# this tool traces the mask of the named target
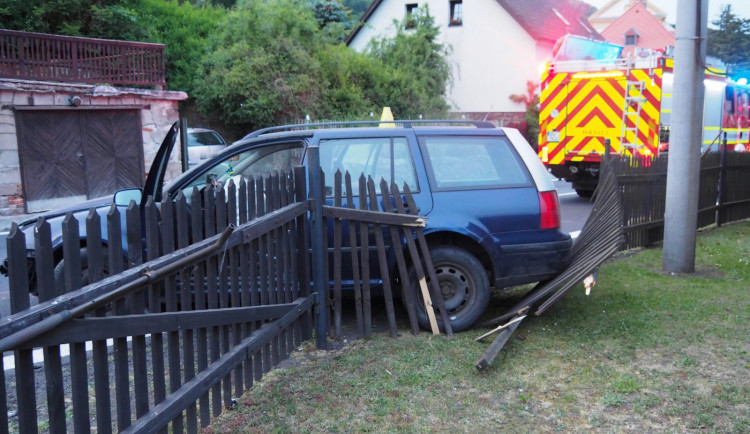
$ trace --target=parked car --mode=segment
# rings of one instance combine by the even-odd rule
[[[217,155],[226,148],[227,142],[214,130],[203,128],[187,128],[187,143],[188,163],[190,168],[194,167],[211,158]]]
[[[485,311],[489,303],[491,287],[498,289],[550,279],[565,268],[571,251],[572,241],[569,235],[560,231],[560,213],[557,193],[544,167],[522,135],[516,129],[498,128],[487,122],[463,122],[463,126],[444,124],[439,121],[400,121],[392,128],[378,128],[377,123],[363,122],[356,128],[317,124],[277,127],[254,132],[180,176],[162,191],[172,196],[182,191],[189,197],[193,187],[203,188],[209,183],[225,183],[231,178],[263,175],[272,171],[290,171],[299,164],[307,165],[306,150],[311,146],[318,146],[325,182],[328,205],[332,204],[334,174],[337,170],[348,171],[355,179],[360,173],[400,185],[407,184],[412,192],[420,215],[426,216],[425,232],[453,330],[460,331],[473,325]],[[120,191],[99,203],[103,215],[112,202],[124,208],[132,198],[143,204],[149,195],[161,201],[163,173],[178,131],[174,125],[156,156],[144,188]],[[49,221],[58,221],[53,232],[53,244],[58,250],[61,246],[60,225],[64,209]],[[420,325],[428,327],[427,314],[422,305],[418,310]],[[375,273],[371,285],[383,284]],[[79,221],[85,222],[85,211],[81,208]],[[352,270],[351,264],[343,264],[342,270]],[[392,260],[395,254],[389,245],[389,256]],[[354,206],[359,207],[359,198],[354,198]],[[33,250],[28,257],[33,262]]]

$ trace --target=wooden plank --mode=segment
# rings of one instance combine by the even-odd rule
[[[516,317],[521,319],[511,323],[505,328],[504,328],[475,364],[476,369],[481,371],[485,369],[489,366],[517,328],[525,317]]]
[[[419,245],[428,275],[432,284],[430,288],[432,298],[437,301],[438,306],[443,322],[444,333],[450,337],[453,333],[449,318],[439,285],[439,280],[435,274],[435,270],[426,240],[423,229],[418,227],[415,230]],[[404,194],[411,214],[416,215],[417,211],[417,207],[410,190],[408,184],[404,183]],[[394,197],[397,197],[398,189],[394,182],[392,186],[392,192],[394,192]],[[403,211],[400,207],[404,205],[400,200],[396,200],[396,206],[399,211]]]
[[[279,268],[279,257],[278,244],[279,232],[277,227],[270,232],[268,239],[268,253],[269,286],[270,294],[269,301],[273,304],[277,303],[280,295]],[[279,198],[278,183],[278,174],[274,172],[267,178],[266,189],[266,211],[272,211],[278,209]],[[271,366],[277,366],[280,360],[280,337],[278,334],[271,340]]]
[[[203,326],[196,329],[185,329],[182,335],[188,346],[182,349],[186,353],[190,350],[194,352],[194,356],[184,355],[184,359],[189,360],[191,369],[194,362],[197,366],[197,372],[203,371],[208,365],[208,331]],[[198,398],[198,406],[194,403],[187,407],[185,411],[185,425],[188,432],[195,432],[198,428],[198,419],[200,415],[200,426],[204,427],[209,424],[211,417],[208,392]],[[203,199],[198,188],[194,187],[190,197],[191,209],[190,220],[191,232],[193,243],[209,237],[204,234],[203,221],[204,210],[201,204]],[[191,276],[186,272],[184,279],[181,273],[180,278],[183,288],[180,288],[180,297],[183,301],[182,311],[188,311],[194,308],[199,311],[206,308],[206,297],[196,294],[194,304],[184,289],[191,287],[187,283]],[[206,261],[201,261],[192,268],[194,291],[202,284],[206,276]],[[196,371],[188,368],[185,372],[185,383],[195,376]],[[179,217],[177,227],[184,226],[180,222]],[[178,216],[185,212],[178,210]],[[180,240],[180,247],[186,241]]]
[[[417,281],[420,288],[424,306],[430,325],[433,335],[439,335],[440,331],[437,323],[433,308],[432,297],[426,283],[425,272],[422,263],[422,258],[419,254],[414,238],[414,234],[411,229],[405,228],[405,237],[407,244],[407,248],[411,257],[411,262],[416,274]],[[401,195],[397,188],[392,185],[391,190],[397,210],[402,213],[406,212],[403,204],[401,200]]]
[[[201,194],[195,186],[191,193],[190,205],[187,204],[187,198],[179,193],[175,207],[175,211],[177,234],[177,248],[184,248],[189,245],[191,238],[194,243],[207,238],[201,230],[201,221],[196,218],[194,214],[200,215]],[[185,384],[196,375],[196,355],[195,330],[189,327],[182,330],[182,370]],[[190,271],[186,268],[179,272],[180,311],[189,311],[193,309],[194,302],[190,284],[191,278]],[[197,431],[198,419],[197,408],[195,402],[185,408],[184,424],[187,431],[192,432]],[[189,221],[193,223],[198,222],[197,228],[188,224]],[[197,291],[198,281],[194,279],[195,291]]]
[[[37,421],[35,375],[31,350],[14,350],[15,362],[16,397],[18,408],[18,426],[19,432],[38,433]],[[6,245],[8,256],[8,260],[10,295],[10,306],[11,314],[19,312],[28,308],[30,303],[28,292],[28,277],[26,257],[26,241],[25,234],[21,231],[16,223],[12,223],[10,231],[6,239]]]
[[[153,403],[157,404],[165,399],[166,395],[166,386],[163,332],[151,331],[151,358],[153,389]],[[145,207],[145,233],[147,256],[147,260],[152,260],[160,256],[159,212],[152,197],[148,197]],[[165,286],[163,282],[148,286],[149,304],[149,313],[159,313],[162,309],[162,297]]]
[[[341,260],[342,252],[342,223],[341,219],[330,216],[328,218],[333,220],[333,230],[334,234],[333,243],[333,256],[334,300],[333,315],[334,313],[333,328],[335,337],[341,337],[342,305],[342,294],[341,290],[342,268]],[[337,170],[334,175],[334,206],[340,208],[342,204],[342,175],[340,170]]]
[[[180,387],[182,382],[181,377],[179,335],[179,331],[172,331],[167,334],[167,356],[169,363],[169,388],[170,394],[176,392]],[[170,197],[164,200],[161,207],[162,217],[162,247],[164,255],[168,255],[175,251],[175,247],[176,233],[175,229],[174,198]],[[170,276],[165,279],[165,312],[176,312],[178,308],[177,291],[177,285],[175,280],[175,276]],[[184,420],[181,413],[172,420],[172,429],[176,432],[182,432],[184,429]],[[177,198],[185,196],[181,191],[177,194]]]
[[[213,385],[224,377],[240,363],[245,360],[246,355],[255,351],[268,344],[273,338],[278,330],[287,326],[299,318],[304,311],[311,309],[314,301],[312,296],[294,301],[296,306],[289,312],[270,326],[262,328],[249,337],[243,340],[240,345],[234,348],[228,353],[224,355],[220,361],[211,365],[209,369],[202,371],[179,391],[171,395],[168,399],[157,406],[147,415],[136,422],[128,432],[154,432],[165,425],[189,403],[194,401],[201,394],[210,389]]]
[[[219,283],[218,290],[219,308],[225,308],[229,306],[229,291],[227,283],[228,265],[228,259],[227,254],[230,250],[227,246],[221,253],[218,264]],[[217,233],[221,233],[227,226],[228,218],[228,207],[225,196],[225,190],[222,188],[217,188],[216,193],[214,197],[216,213],[216,227]],[[226,352],[230,349],[230,342],[229,329],[226,325],[220,328],[220,350],[222,354]],[[222,382],[222,399],[225,406],[231,406],[231,377],[227,376]]]
[[[349,242],[353,281],[356,319],[359,336],[364,336],[364,322],[362,306],[362,295],[359,257],[357,237],[357,232],[355,223],[355,219],[348,219]],[[345,177],[345,185],[347,205],[350,209],[354,209],[354,200],[351,175],[347,170]]]
[[[372,335],[371,296],[369,264],[370,260],[369,243],[369,223],[360,220],[361,265],[362,269],[362,307],[365,338],[370,338]],[[366,180],[363,173],[360,177],[358,183],[359,190],[360,210],[367,210],[367,191]]]
[[[116,338],[113,343],[115,399],[117,423],[118,432],[131,425],[130,391],[128,347],[126,338]],[[107,215],[107,232],[109,236],[108,252],[110,273],[117,274],[123,270],[122,251],[122,237],[120,221],[121,216],[117,207],[113,203]],[[124,315],[126,310],[125,301],[121,299],[114,302],[113,315]]]
[[[149,412],[149,405],[147,350],[145,335],[132,334],[132,355],[133,377],[136,419]],[[126,211],[127,232],[129,267],[140,266],[143,262],[143,252],[141,223],[141,210],[132,200]],[[129,295],[130,313],[139,314],[144,313],[144,294],[140,289]]]
[[[399,214],[386,212],[375,210],[376,211],[359,210],[346,208],[342,208],[336,205],[332,206],[324,205],[323,210],[324,216],[343,220],[348,219],[357,220],[386,225],[393,225],[413,227],[424,227],[426,224],[424,217],[406,214]]]
[[[236,248],[229,249],[229,267],[231,284],[230,303],[231,307],[239,307],[241,302],[240,299],[242,291],[239,276],[240,270],[239,251],[243,246],[239,246]],[[239,200],[234,182],[230,179],[227,189],[227,197],[228,223],[236,226],[239,218],[238,211]],[[243,366],[241,365],[235,369],[234,376],[235,396],[241,396],[244,392]],[[240,324],[235,324],[232,330],[232,340],[233,346],[238,345],[242,338],[242,329]]]
[[[207,277],[205,290],[208,309],[217,309],[219,306],[219,302],[217,281],[219,269],[218,257],[212,256],[207,259]],[[216,232],[216,210],[214,198],[215,190],[208,187],[204,189],[204,228],[206,237],[213,236]],[[211,364],[220,358],[221,350],[220,346],[221,332],[219,327],[211,327],[209,330],[209,359]],[[211,400],[212,417],[218,416],[221,412],[221,383],[216,383],[211,391]],[[200,283],[196,282],[196,296],[203,292],[203,288],[199,288]]]
[[[395,253],[401,286],[401,297],[404,299],[410,323],[412,334],[419,334],[419,327],[415,304],[409,280],[409,275],[402,247],[402,240],[397,226],[393,225],[389,225],[389,230],[391,237],[391,244]],[[386,212],[393,212],[392,200],[386,180],[382,179],[380,185],[381,195]],[[400,200],[399,196],[396,200]]]
[[[88,374],[86,352],[83,342],[70,345],[70,365],[71,387],[73,414],[73,423],[75,432],[90,432],[90,420],[88,386]],[[63,245],[63,253],[65,269],[65,292],[70,292],[81,287],[82,282],[81,275],[82,266],[80,254],[78,220],[69,212],[62,221]]]
[[[43,352],[45,361],[44,366],[46,381],[47,402],[48,410],[48,418],[51,431],[56,430],[60,432],[66,428],[62,367],[59,347],[44,347]],[[36,267],[39,301],[43,302],[54,298],[57,294],[53,272],[53,266],[50,225],[43,216],[38,220],[34,230],[36,257]]]
[[[112,432],[112,418],[110,392],[109,359],[106,339],[92,341],[92,356],[94,380],[95,409],[96,413],[97,432],[107,434]],[[101,235],[101,218],[94,209],[90,209],[86,219],[88,270],[90,283],[103,279],[103,260],[106,256],[102,246]],[[106,307],[101,307],[95,311],[94,315],[101,317],[106,316]]]
[[[383,234],[383,228],[379,223],[374,223],[374,230],[381,278],[383,285],[386,313],[391,337],[397,337],[397,328],[390,277]],[[377,198],[377,191],[373,179],[369,176],[367,185],[370,202],[370,209],[374,211],[379,210]]]
[[[299,216],[297,219],[297,244],[299,288],[299,295],[303,297],[307,296],[311,293],[310,284],[311,280],[310,267],[308,227],[305,216]],[[298,203],[307,203],[307,188],[305,167],[298,166],[294,168],[295,186],[295,201]],[[305,340],[312,338],[313,323],[311,312],[307,312],[302,322],[301,338]]]

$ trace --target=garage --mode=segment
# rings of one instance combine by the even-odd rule
[[[140,111],[135,109],[113,109],[109,107],[98,109],[41,109],[29,107],[29,109],[17,109],[16,116],[20,169],[27,212],[36,212],[111,194],[120,189],[142,186],[144,171],[143,144]]]

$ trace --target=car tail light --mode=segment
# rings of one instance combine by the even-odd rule
[[[551,191],[540,192],[539,197],[541,216],[541,222],[540,229],[555,229],[560,227],[560,210],[557,192],[553,190]]]

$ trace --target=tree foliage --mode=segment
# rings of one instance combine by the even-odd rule
[[[727,64],[738,64],[750,62],[750,20],[741,18],[735,15],[732,11],[731,5],[725,5],[718,19],[712,22],[718,29],[709,29],[707,44],[707,53],[720,59]]]
[[[429,12],[429,8],[425,6],[417,9],[409,18],[417,24],[411,29],[406,28],[406,18],[400,22],[394,21],[396,32],[394,37],[382,37],[372,41],[366,53],[381,61],[386,75],[382,90],[382,96],[399,116],[406,118],[415,118],[420,114],[430,117],[440,117],[446,114],[449,107],[445,100],[445,92],[452,79],[451,67],[447,59],[450,49],[438,41],[439,29]]]
[[[384,106],[391,106],[396,116],[402,118],[443,115],[448,107],[443,98],[450,75],[450,67],[444,57],[448,50],[437,42],[438,29],[427,11],[419,15],[420,24],[415,30],[405,31],[402,23],[397,23],[396,36],[377,40],[366,53],[357,53],[342,44],[333,43],[307,2],[299,0],[268,0],[264,2],[248,1],[230,12],[220,31],[212,36],[209,52],[201,66],[201,79],[195,91],[199,109],[244,131],[276,124],[297,121],[309,115],[314,119],[365,119]]]
[[[394,36],[377,39],[365,53],[358,53],[341,43],[356,21],[347,5],[353,5],[361,12],[370,3],[366,0],[254,0],[207,0],[169,1],[158,0],[0,0],[0,26],[8,29],[90,37],[165,43],[168,88],[187,91],[210,123],[231,126],[230,132],[238,135],[253,129],[306,118],[346,120],[367,119],[384,106],[390,106],[398,118],[443,116],[448,108],[444,98],[452,71],[446,59],[449,50],[438,41],[439,30],[426,7],[412,16],[419,24],[406,31],[404,22],[394,22]]]
[[[540,85],[533,81],[527,81],[526,86],[526,93],[522,94],[515,94],[508,96],[513,102],[525,105],[525,112],[524,121],[526,124],[526,139],[535,150],[538,146],[539,120],[540,106],[539,108],[540,97],[537,91]]]

